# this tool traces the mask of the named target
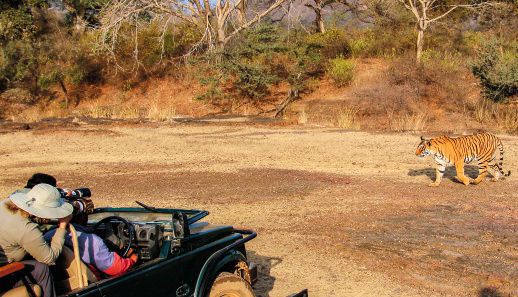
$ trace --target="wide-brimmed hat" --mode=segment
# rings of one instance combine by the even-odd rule
[[[60,194],[56,188],[47,184],[38,184],[26,193],[21,192],[17,192],[10,195],[9,198],[13,203],[21,209],[37,217],[48,219],[57,219],[66,217],[73,212],[73,206],[62,199]]]

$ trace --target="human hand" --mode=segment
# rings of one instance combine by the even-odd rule
[[[69,216],[62,218],[61,218],[58,220],[59,224],[59,228],[66,228],[68,224],[73,217],[71,213]]]
[[[130,249],[128,253],[128,256],[127,257],[134,263],[136,263],[138,260],[138,251],[137,253],[134,249]]]

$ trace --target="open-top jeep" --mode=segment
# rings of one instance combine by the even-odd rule
[[[248,261],[245,247],[245,243],[256,236],[255,232],[247,230],[238,230],[230,226],[220,226],[201,221],[209,212],[197,210],[159,209],[141,204],[144,208],[97,208],[89,217],[87,226],[112,246],[119,248],[122,255],[127,254],[130,249],[139,251],[139,262],[130,271],[116,277],[97,279],[79,259],[79,255],[76,245],[74,253],[70,249],[62,256],[70,258],[63,267],[64,273],[60,276],[55,275],[56,291],[63,296],[105,297],[130,296],[254,296],[252,287],[257,277],[257,267]],[[1,268],[0,277],[12,273],[23,273],[23,266],[19,263],[13,263]],[[18,289],[15,296],[25,295],[38,294],[38,287],[35,291],[28,286]]]

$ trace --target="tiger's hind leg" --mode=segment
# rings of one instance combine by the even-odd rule
[[[461,160],[455,164],[457,174],[456,179],[465,185],[469,185],[470,183],[470,178],[466,177],[464,174],[464,162]]]
[[[498,165],[499,164],[495,164],[488,166],[492,169],[493,173],[492,171],[493,178],[490,180],[493,182],[495,182],[499,180],[501,175]]]
[[[478,184],[483,181],[486,177],[488,173],[488,162],[486,161],[479,161],[478,166],[479,173],[477,178],[471,182],[474,184]]]

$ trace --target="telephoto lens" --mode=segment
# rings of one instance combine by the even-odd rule
[[[78,199],[82,198],[91,197],[91,190],[88,188],[79,188],[74,190],[68,189],[58,189],[60,193],[63,198],[72,199]]]

